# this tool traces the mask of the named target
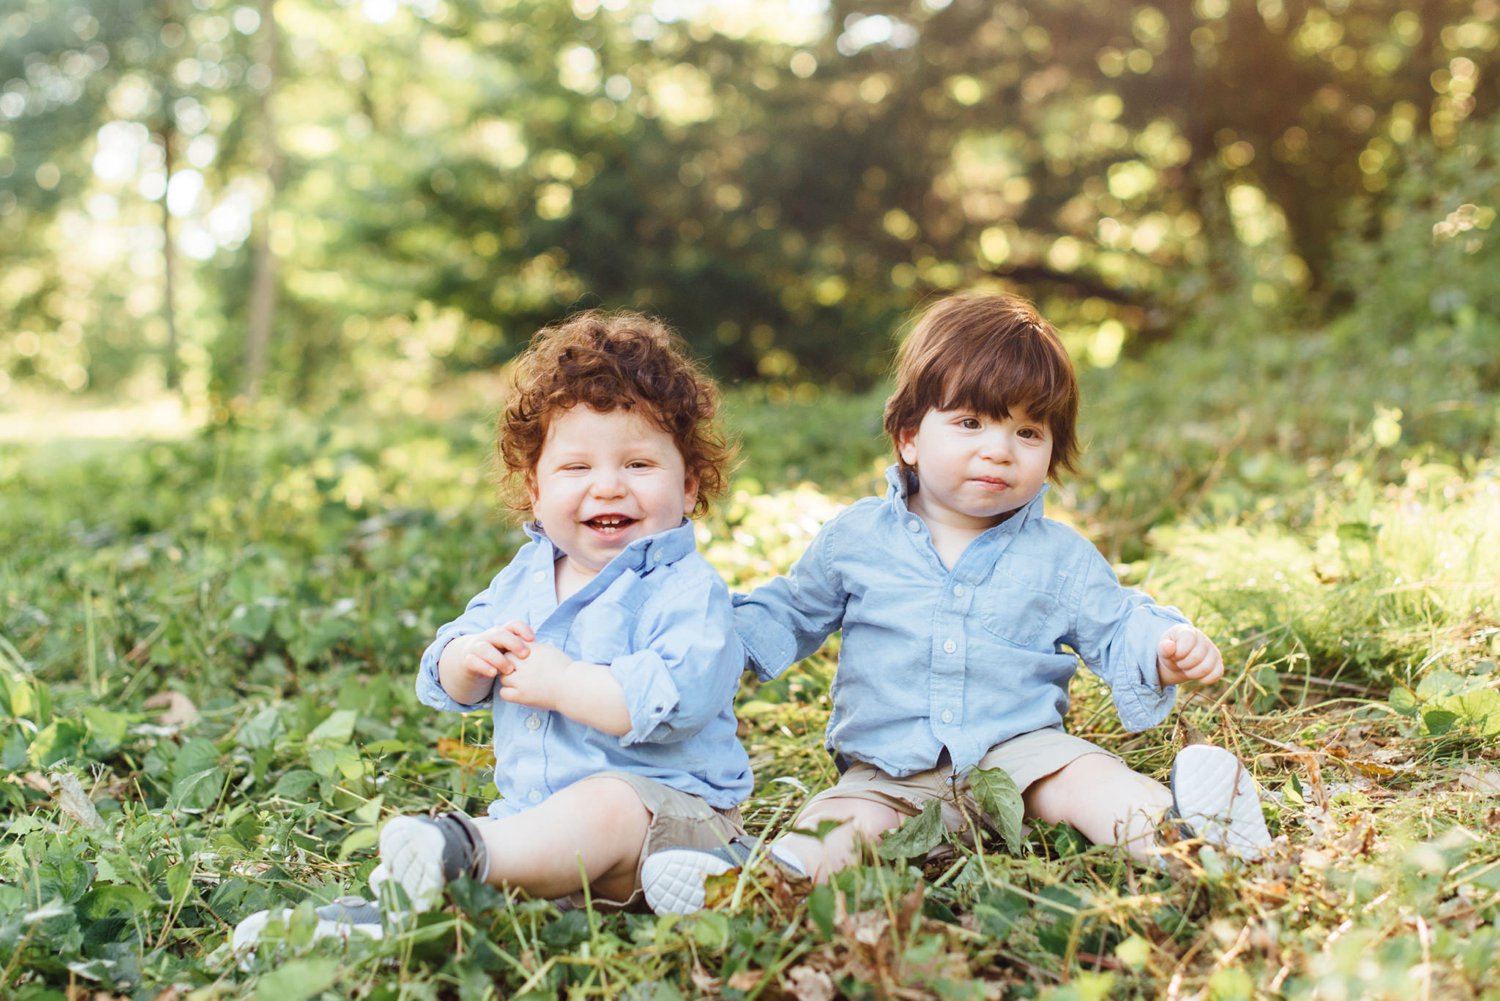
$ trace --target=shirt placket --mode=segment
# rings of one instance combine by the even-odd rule
[[[934,609],[929,698],[929,717],[931,729],[940,742],[951,751],[961,746],[964,717],[964,697],[967,649],[965,621],[975,589],[958,572],[948,573],[941,583],[942,594]]]

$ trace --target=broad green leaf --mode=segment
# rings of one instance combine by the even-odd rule
[[[171,793],[172,802],[175,807],[189,812],[210,809],[216,804],[224,784],[225,775],[224,770],[217,766],[180,776],[174,780]]]
[[[219,764],[221,756],[217,747],[210,741],[200,738],[195,738],[183,744],[172,764],[173,776],[179,778],[215,767]]]
[[[191,861],[183,860],[171,866],[166,873],[166,883],[174,905],[180,905],[186,898],[191,889],[193,865]]]
[[[878,849],[879,857],[892,860],[922,857],[942,842],[946,832],[941,813],[942,801],[934,799],[926,803],[921,813],[908,819],[897,829],[883,838]]]
[[[279,712],[275,706],[266,706],[239,730],[236,736],[237,743],[242,747],[256,749],[274,746],[276,739],[286,731]]]
[[[65,760],[77,758],[86,737],[85,729],[75,721],[59,719],[43,728],[30,743],[29,756],[33,764],[38,767],[47,767]]]
[[[1393,710],[1400,715],[1411,717],[1416,716],[1418,704],[1415,694],[1408,688],[1403,685],[1398,685],[1391,690],[1388,701]]]
[[[1424,726],[1429,735],[1440,736],[1449,732],[1460,718],[1458,713],[1440,709],[1427,710],[1423,715]]]
[[[349,710],[335,710],[306,737],[309,744],[326,745],[347,744],[353,737],[357,714]]]
[[[89,749],[92,754],[101,755],[111,753],[123,743],[127,735],[130,722],[130,716],[100,707],[88,706],[82,709],[82,715],[87,724],[90,736]]]
[[[292,961],[281,965],[260,979],[255,996],[258,1001],[305,1001],[329,988],[336,981],[338,966],[337,960],[316,958]]]
[[[359,827],[352,831],[341,843],[339,854],[339,860],[345,860],[353,854],[374,847],[378,842],[378,834],[375,827]]]
[[[807,899],[808,916],[825,939],[832,939],[834,932],[834,925],[836,910],[836,891],[826,883],[814,887]]]
[[[1013,779],[1002,769],[975,769],[969,776],[970,789],[985,817],[994,824],[1011,854],[1020,855],[1024,849],[1022,830],[1024,815],[1024,804],[1022,796]]]
[[[272,790],[274,795],[293,800],[299,800],[304,798],[308,792],[318,781],[318,773],[305,769],[296,769],[287,772],[278,780]]]
[[[1132,934],[1117,945],[1114,950],[1115,956],[1131,970],[1138,972],[1144,968],[1149,958],[1151,950],[1151,943],[1141,936]]]

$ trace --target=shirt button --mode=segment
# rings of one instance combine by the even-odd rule
[[[532,577],[533,581],[539,583],[545,580],[545,572],[540,570],[533,573]]]
[[[941,715],[942,722],[946,724],[952,722],[954,717],[951,710],[944,710]]]
[[[534,731],[540,728],[541,722],[540,717],[534,714],[528,717],[525,722],[525,725],[528,730]]]
[[[965,593],[965,587],[961,584],[955,584],[952,590],[953,596],[961,598]]]
[[[541,791],[533,789],[528,795],[528,800],[533,804],[537,804],[541,803],[544,797]]]
[[[908,529],[913,532],[916,532],[920,530],[920,521],[916,519],[912,519],[907,524]]]
[[[957,647],[956,643],[951,638],[943,643],[943,650],[947,653],[951,654],[954,653]]]

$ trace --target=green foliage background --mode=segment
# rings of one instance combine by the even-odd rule
[[[24,998],[917,997],[1499,997],[1500,779],[1500,483],[1495,462],[1500,346],[1494,3],[1297,0],[1147,4],[921,2],[703,8],[690,17],[624,2],[121,3],[11,6],[0,14],[0,997]],[[1179,743],[1202,736],[1238,751],[1261,781],[1276,848],[1251,868],[1184,847],[1159,871],[1133,868],[1064,828],[1027,830],[918,865],[898,855],[934,834],[916,825],[887,853],[812,892],[767,877],[728,882],[717,908],[689,919],[597,915],[459,884],[451,907],[382,942],[311,942],[310,902],[366,890],[377,826],[391,814],[487,803],[486,720],[429,713],[410,691],[415,652],[521,541],[494,503],[487,460],[501,365],[537,325],[581,304],[650,307],[680,326],[723,378],[743,458],[730,495],[701,526],[701,548],[737,589],[783,571],[840,505],[879,487],[881,378],[894,335],[915,306],[948,288],[1016,287],[1040,299],[1075,349],[1084,386],[1084,472],[1049,496],[1050,511],[1093,537],[1127,580],[1184,609],[1220,640],[1231,676],[1183,701],[1169,727],[1125,735],[1097,684],[1077,681],[1068,725],[1162,778]],[[746,684],[737,707],[759,780],[745,813],[752,830],[774,834],[834,772],[820,746],[833,660],[827,649],[773,685]],[[260,404],[239,400],[259,245],[269,248],[279,302]],[[287,934],[252,958],[229,954],[228,931],[247,913],[300,906]],[[169,328],[182,378],[165,431],[120,432],[164,388]],[[175,299],[167,310],[164,228],[173,232]]]

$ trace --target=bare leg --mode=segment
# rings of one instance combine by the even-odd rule
[[[652,816],[629,783],[607,776],[596,776],[573,784],[532,809],[504,818],[477,821],[490,859],[488,882],[497,886],[508,884],[538,897],[559,898],[582,890],[582,874],[587,876],[592,893],[611,900],[624,900],[634,891],[637,867]]]
[[[885,833],[899,826],[907,817],[891,807],[864,799],[834,797],[818,801],[799,815],[795,823],[797,829],[776,840],[775,847],[794,856],[813,880],[825,883],[831,875],[857,861],[862,844],[876,845]],[[801,831],[816,829],[820,823],[831,820],[841,823],[823,840]]]
[[[1145,861],[1156,840],[1156,833],[1162,819],[1173,803],[1172,793],[1162,784],[1132,770],[1119,760],[1104,754],[1088,754],[1076,759],[1058,771],[1032,784],[1023,795],[1027,816],[1051,823],[1065,822],[1076,828],[1093,843],[1122,846],[1135,860]]]

